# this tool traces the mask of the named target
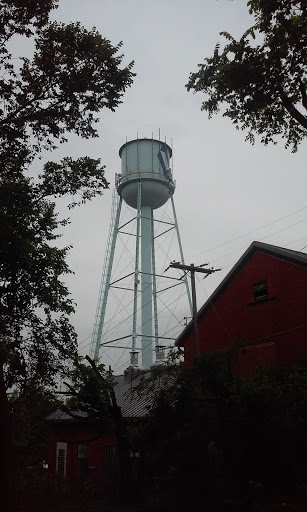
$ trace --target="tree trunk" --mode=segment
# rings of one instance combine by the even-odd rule
[[[11,472],[12,468],[11,431],[11,414],[3,376],[3,366],[1,363],[0,370],[0,440],[1,446],[0,450],[1,452],[0,462],[0,485],[1,509],[8,512],[13,511],[13,502],[12,504],[13,494],[11,491],[12,487],[12,476]]]

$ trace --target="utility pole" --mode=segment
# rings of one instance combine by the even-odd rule
[[[168,268],[176,268],[182,270],[186,272],[190,272],[191,282],[192,301],[193,323],[194,332],[195,350],[195,354],[197,358],[200,354],[199,341],[198,331],[197,312],[196,292],[195,279],[195,272],[198,272],[206,274],[205,278],[210,274],[214,273],[222,269],[203,268],[209,264],[205,264],[198,266],[196,266],[193,264],[188,265],[177,262],[171,262]]]

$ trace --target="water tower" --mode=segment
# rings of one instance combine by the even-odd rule
[[[103,343],[103,331],[109,291],[111,286],[117,284],[120,279],[112,283],[112,270],[118,234],[126,224],[120,225],[121,218],[122,202],[136,210],[135,223],[135,251],[133,275],[133,298],[130,319],[131,317],[130,333],[123,337],[131,339],[130,362],[131,366],[138,366],[138,360],[137,341],[140,342],[142,358],[141,364],[142,368],[149,368],[153,363],[153,354],[156,353],[156,362],[164,358],[163,345],[159,336],[157,300],[155,253],[155,222],[160,222],[155,219],[154,212],[170,200],[171,202],[173,220],[165,232],[175,228],[181,262],[184,261],[173,197],[175,189],[170,161],[172,156],[172,149],[167,143],[153,138],[143,138],[126,142],[119,150],[119,155],[121,159],[121,174],[116,174],[113,196],[111,222],[97,307],[91,344],[90,356],[98,360],[100,347]],[[187,279],[183,276],[183,282],[186,288],[187,299],[191,311],[191,299]],[[140,329],[137,328],[137,317],[138,307],[140,311],[141,323]]]

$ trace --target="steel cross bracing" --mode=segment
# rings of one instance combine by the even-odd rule
[[[111,219],[100,289],[91,344],[90,355],[93,359],[98,359],[100,347],[111,342],[102,343],[102,337],[109,290],[112,287],[127,290],[131,288],[114,285],[134,274],[132,326],[132,331],[130,335],[118,339],[123,339],[131,336],[132,340],[131,347],[132,354],[136,353],[137,338],[141,338],[147,344],[150,339],[154,340],[155,347],[159,347],[158,317],[157,294],[180,284],[185,284],[189,304],[192,311],[192,302],[187,277],[178,279],[156,274],[155,251],[155,239],[175,228],[181,258],[184,262],[182,248],[173,198],[171,198],[173,222],[167,222],[153,218],[153,212],[149,212],[147,208],[142,208],[142,187],[141,179],[138,183],[137,204],[137,213],[135,217],[119,227],[121,212],[122,201],[116,189],[113,190]],[[120,233],[136,237],[134,272],[115,280],[111,283],[111,277],[117,236]],[[137,330],[137,318],[140,280],[148,280],[145,275],[150,276],[151,284],[145,283],[141,285],[146,291],[148,296],[141,305],[142,317],[142,326],[153,322],[153,334],[150,328],[141,335]],[[156,277],[171,279],[180,282],[157,291]],[[150,238],[145,245],[151,247],[151,251],[145,254],[143,241],[141,235],[142,221],[145,227],[145,231],[150,231]],[[130,233],[122,232],[122,228],[136,219],[136,233]],[[154,226],[156,222],[170,226],[166,230],[155,236]],[[144,261],[152,260],[150,267],[146,272],[143,261],[140,270],[140,262],[141,244]],[[147,307],[152,299],[153,311]],[[144,315],[143,309],[148,311]]]
[[[98,359],[103,327],[108,295],[110,284],[116,241],[119,222],[122,202],[122,200],[119,196],[115,187],[112,196],[111,218],[104,262],[100,288],[95,318],[90,351],[90,357],[96,360]]]

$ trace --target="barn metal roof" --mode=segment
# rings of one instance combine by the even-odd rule
[[[299,251],[295,251],[290,249],[276,246],[256,241],[254,241],[248,248],[212,294],[200,309],[198,312],[198,321],[202,318],[213,305],[232,281],[238,274],[255,252],[262,252],[276,258],[281,259],[290,263],[304,267],[307,267],[307,254]],[[185,340],[189,337],[193,329],[193,323],[191,320],[185,329],[184,329],[175,342],[175,346],[183,348]]]
[[[133,388],[135,388],[140,382],[141,376],[136,376],[133,380],[125,381],[124,375],[121,375],[114,378],[117,382],[114,389],[118,406],[121,408],[122,416],[125,418],[134,418],[143,417],[146,415],[148,407],[154,398],[147,393],[140,394],[136,392],[133,392]]]
[[[75,422],[77,421],[88,417],[87,413],[86,413],[82,411],[77,411],[73,413],[73,415],[60,409],[57,409],[57,410],[50,414],[45,418],[45,421],[56,422]]]
[[[117,402],[117,404],[121,409],[122,416],[127,419],[140,418],[144,417],[147,413],[148,406],[152,403],[156,392],[160,389],[163,384],[163,379],[157,379],[157,383],[154,391],[147,390],[141,393],[134,391],[142,379],[146,376],[146,372],[142,372],[135,376],[132,374],[130,379],[122,375],[114,377],[116,382],[114,389]],[[49,422],[77,422],[88,417],[88,416],[85,412],[79,411],[70,414],[59,409],[47,416],[46,421]]]

